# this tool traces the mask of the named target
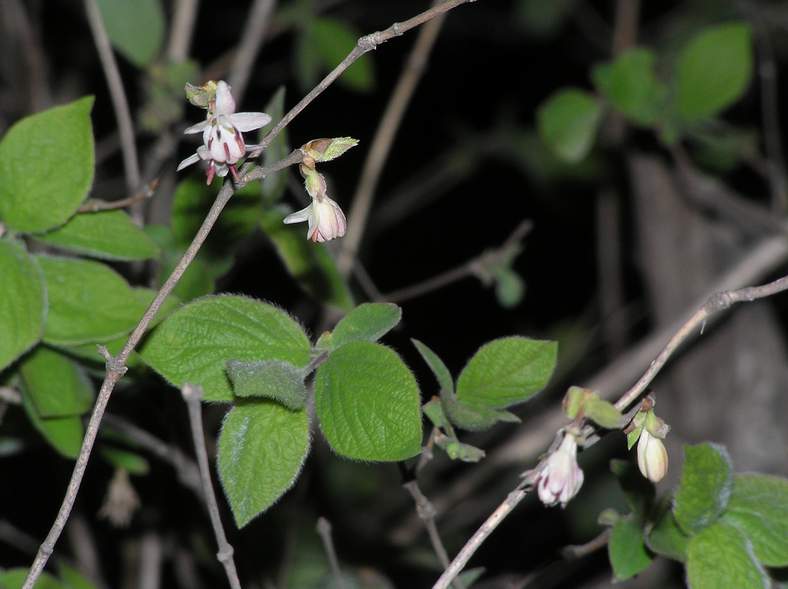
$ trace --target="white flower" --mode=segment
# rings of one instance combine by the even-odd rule
[[[642,475],[653,483],[657,483],[664,477],[667,472],[669,463],[667,451],[661,439],[653,435],[644,427],[640,436],[637,449],[638,465],[640,471]]]
[[[558,449],[549,456],[539,471],[537,478],[537,487],[539,499],[547,506],[553,506],[560,503],[563,508],[577,493],[581,487],[584,479],[583,471],[579,467],[576,459],[577,445],[576,438],[571,434],[566,434],[563,439]]]
[[[346,230],[346,217],[338,204],[326,195],[320,197],[313,198],[312,203],[303,209],[291,214],[284,218],[283,223],[289,224],[307,221],[308,225],[307,238],[315,242],[324,242],[344,235]]]
[[[182,161],[177,168],[178,171],[200,160],[208,160],[207,183],[211,183],[215,175],[223,177],[230,171],[237,182],[239,178],[235,164],[246,154],[247,148],[242,133],[258,129],[268,124],[272,120],[268,114],[260,112],[235,112],[235,101],[231,93],[231,88],[225,81],[220,81],[216,84],[215,97],[208,105],[206,120],[185,129],[184,134],[203,133],[203,144],[198,148],[196,153]]]

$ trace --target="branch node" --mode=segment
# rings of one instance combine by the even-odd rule
[[[193,402],[198,404],[202,399],[203,395],[203,391],[202,386],[185,383],[182,388],[182,395],[185,401],[189,403]]]
[[[124,362],[112,356],[106,346],[102,345],[98,345],[97,347],[100,355],[104,358],[107,370],[111,374],[119,378],[123,376],[127,372],[127,368]]]
[[[357,43],[358,47],[365,53],[369,51],[374,50],[380,42],[379,38],[380,34],[379,32],[376,32],[360,37]]]
[[[234,550],[232,546],[228,544],[217,552],[217,560],[223,564],[232,561],[234,554]]]

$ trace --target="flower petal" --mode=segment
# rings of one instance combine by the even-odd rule
[[[301,210],[290,214],[286,216],[283,220],[283,224],[290,224],[302,222],[309,220],[312,214],[312,205],[310,205]]]
[[[217,85],[216,94],[216,114],[229,115],[234,113],[236,108],[235,101],[232,95],[230,85],[223,81],[219,81]]]
[[[202,158],[196,153],[190,156],[179,163],[178,168],[177,166],[176,171],[179,171],[197,162]]]
[[[261,128],[271,122],[271,116],[265,113],[259,112],[242,112],[233,114],[228,117],[231,123],[241,132],[246,132]]]
[[[189,127],[184,130],[184,134],[194,134],[204,132],[205,130],[210,124],[209,120],[205,120]]]

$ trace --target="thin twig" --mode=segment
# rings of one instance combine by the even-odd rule
[[[359,38],[353,50],[298,103],[286,113],[273,129],[264,137],[256,150],[249,157],[256,157],[265,150],[281,131],[307,107],[311,102],[331,85],[345,70],[366,53],[375,49],[380,45],[461,5],[477,1],[475,0],[447,0],[446,2],[431,8],[405,21],[395,23],[384,30],[372,33]]]
[[[382,171],[407,108],[426,69],[428,60],[442,27],[446,15],[442,14],[431,21],[421,29],[398,80],[373,137],[352,202],[349,217],[347,236],[343,241],[337,263],[339,271],[347,276],[350,272],[363,237],[372,203]],[[433,5],[440,6],[440,0],[434,0]]]
[[[10,387],[4,387],[0,386],[0,401],[2,401],[11,404],[18,405],[22,403],[21,393],[15,389]]]
[[[562,549],[561,553],[564,558],[570,560],[579,559],[600,549],[607,545],[610,536],[611,528],[607,528],[597,536],[585,544],[579,545],[570,545]]]
[[[316,530],[322,541],[330,566],[335,582],[337,589],[346,589],[345,581],[339,563],[332,535],[332,527],[330,522],[324,517],[319,517],[316,526]]]
[[[199,0],[176,0],[173,12],[172,23],[169,36],[168,46],[166,51],[168,59],[176,63],[184,61],[188,56],[193,34],[196,17],[199,5]]]
[[[303,154],[297,149],[283,160],[266,168],[257,168],[247,163],[241,171],[241,181],[234,186],[229,180],[223,186],[192,242],[150,305],[118,355],[113,358],[106,349],[102,349],[106,360],[106,373],[84,435],[82,447],[78,456],[63,500],[51,529],[42,543],[21,589],[31,589],[42,572],[67,521],[74,504],[107,404],[116,384],[125,372],[128,358],[141,339],[159,309],[196,256],[222,211],[232,196],[236,188],[240,188],[255,179],[259,179],[302,160]],[[386,41],[428,21],[432,18],[455,7],[476,0],[452,0],[426,11],[402,23],[396,23],[384,31],[362,37],[353,51],[325,78],[294,107],[285,116],[266,136],[258,150],[258,156],[293,119],[359,57]],[[95,8],[95,0],[84,0],[89,3]]]
[[[439,274],[421,282],[382,295],[382,300],[399,303],[415,298],[444,287],[471,276],[484,277],[487,273],[487,269],[492,268],[504,258],[511,253],[511,249],[525,237],[532,227],[531,221],[527,220],[520,223],[503,245],[496,249],[481,254],[456,267]]]
[[[84,0],[88,20],[107,82],[117,121],[121,144],[127,188],[129,193],[138,190],[141,178],[133,125],[127,98],[116,62],[97,2],[93,0]]]
[[[203,425],[201,403],[203,392],[201,387],[189,384],[185,384],[182,389],[182,395],[187,405],[197,461],[200,471],[203,494],[218,546],[217,558],[224,567],[229,584],[232,589],[241,589],[241,586],[233,557],[234,549],[227,540],[222,524],[217,501],[211,478]]]
[[[255,0],[249,12],[239,45],[232,64],[228,78],[229,83],[232,87],[234,96],[239,103],[244,94],[256,57],[265,38],[265,34],[268,27],[276,4],[276,0]]]
[[[638,381],[615,402],[616,409],[624,410],[638,399],[676,351],[686,341],[714,315],[727,309],[737,303],[756,301],[788,290],[788,275],[765,285],[725,291],[712,295],[675,333]],[[451,581],[464,567],[470,558],[497,526],[527,494],[528,488],[516,488],[476,532],[466,544],[432,589],[446,589]],[[538,465],[531,472],[539,471]]]
[[[157,178],[146,184],[141,190],[131,196],[121,199],[113,201],[89,198],[78,209],[77,213],[92,213],[102,211],[126,208],[152,197],[159,184],[159,179]]]

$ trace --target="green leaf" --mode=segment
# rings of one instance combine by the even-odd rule
[[[261,397],[280,402],[290,409],[295,410],[302,409],[306,403],[307,391],[304,383],[305,373],[304,369],[280,360],[268,360],[248,362],[232,360],[227,363],[227,372],[233,387],[234,395],[241,397]]]
[[[683,531],[689,534],[693,534],[714,523],[724,510],[730,497],[732,482],[732,465],[726,450],[720,446],[708,443],[695,445],[684,445],[685,459],[681,479],[674,500],[673,511],[677,522]]]
[[[320,17],[313,20],[307,34],[307,42],[312,44],[318,58],[322,63],[322,69],[327,72],[335,68],[354,48],[360,35],[351,27],[345,23],[333,18]],[[365,92],[372,89],[375,79],[371,55],[364,55],[346,70],[339,79],[340,83],[352,90]]]
[[[27,576],[28,570],[23,568],[15,568],[0,572],[0,589],[21,589]],[[64,589],[57,579],[44,571],[35,584],[33,589]]]
[[[612,529],[608,544],[608,553],[614,575],[614,581],[618,582],[626,580],[638,574],[647,568],[651,564],[652,558],[647,551],[643,539],[643,532],[640,526],[631,518],[619,519]]]
[[[353,341],[368,341],[373,342],[378,340],[392,329],[400,322],[402,314],[401,308],[391,303],[364,303],[349,312],[337,325],[333,331],[331,342],[334,349]]]
[[[273,244],[288,273],[292,275],[302,289],[318,300],[348,311],[354,307],[353,298],[349,288],[324,244],[313,243],[307,240],[304,228],[294,225],[284,225],[282,221],[286,214],[278,209],[264,211],[261,227]]]
[[[44,322],[47,309],[46,294],[40,270],[20,242],[0,239],[0,275],[2,279],[2,288],[0,288],[0,350],[0,372],[40,340],[44,327]]]
[[[123,261],[142,260],[158,256],[159,248],[131,219],[125,212],[116,210],[93,213],[84,213],[75,215],[65,225],[47,233],[34,236],[38,240],[65,250],[102,259]]]
[[[518,273],[510,268],[502,268],[495,274],[495,291],[498,302],[503,307],[508,309],[516,306],[522,301],[525,291],[525,286],[523,280]]]
[[[189,266],[173,290],[175,296],[184,301],[188,301],[215,292],[215,278],[223,274],[228,266],[224,264],[208,263],[199,253]],[[161,253],[157,284],[160,287],[170,275],[182,257],[185,249],[176,245],[174,236],[169,228],[162,225],[146,225],[145,231],[161,249]]]
[[[557,352],[557,343],[514,336],[494,340],[482,346],[469,361],[459,376],[457,383],[457,400],[474,407],[502,408],[528,400],[547,385],[555,367]]]
[[[471,463],[476,463],[485,457],[485,453],[482,449],[466,444],[460,442],[455,438],[443,436],[436,439],[436,444],[447,453],[450,459]]]
[[[679,55],[677,67],[676,90],[676,106],[679,116],[686,122],[692,122],[714,116],[738,100],[749,86],[752,77],[753,61],[750,26],[739,22],[732,22],[721,25],[707,28],[692,39]]]
[[[131,3],[127,0],[97,0],[107,33],[114,47],[133,64],[141,68],[151,63],[159,54],[165,36],[165,20],[164,13],[160,0],[135,0]]]
[[[289,315],[272,305],[241,296],[220,295],[201,298],[184,306],[170,316],[151,334],[141,350],[143,360],[173,385],[180,387],[187,382],[201,384],[207,401],[231,401],[233,397],[226,371],[226,363],[230,360],[250,361],[261,360],[281,360],[303,368],[310,362],[310,343],[302,329]]]
[[[315,381],[315,404],[322,431],[330,445],[338,454],[352,459],[374,461],[400,461],[411,457],[421,452],[422,430],[419,389],[413,374],[394,351],[380,344],[359,341],[349,343],[338,349],[319,367]]]
[[[548,3],[541,0],[518,0],[515,5],[516,15],[526,32],[536,37],[543,38],[550,37],[559,32],[572,13],[574,8],[575,0],[552,0]]]
[[[435,376],[440,388],[440,392],[453,396],[454,392],[454,382],[450,372],[443,361],[427,346],[419,340],[410,339]]]
[[[690,539],[688,544],[686,569],[688,586],[692,589],[744,589],[767,588],[771,585],[765,572],[755,559],[750,545],[742,533],[733,527],[719,522],[704,529]]]
[[[520,419],[515,415],[507,411],[487,407],[468,405],[444,393],[441,398],[444,409],[448,417],[455,426],[468,431],[483,431],[488,429],[499,422],[519,423]]]
[[[731,497],[722,520],[741,530],[750,541],[756,557],[764,565],[774,567],[788,567],[788,479],[762,474],[735,474]]]
[[[139,321],[147,306],[119,274],[104,264],[86,260],[45,256],[36,256],[37,260],[44,274],[49,297],[49,309],[44,335],[45,342],[57,345],[71,345],[92,342],[105,342],[128,333]]]
[[[652,51],[641,48],[634,48],[623,52],[613,63],[598,65],[592,69],[592,78],[597,89],[611,104],[615,108],[633,122],[645,126],[656,124],[662,114],[667,96],[667,87],[657,79],[654,72],[655,56]]]
[[[668,507],[657,520],[646,538],[648,548],[657,554],[685,563],[687,556],[687,550],[689,539],[679,528],[672,511]]]
[[[83,576],[75,569],[65,564],[60,563],[59,567],[60,575],[62,579],[64,589],[95,589],[95,585]]]
[[[218,471],[225,493],[234,515],[238,527],[242,527],[273,504],[295,483],[308,453],[310,441],[308,417],[306,411],[292,411],[276,403],[264,401],[238,404],[229,411],[224,421],[218,444]]]
[[[24,118],[13,125],[0,142],[0,210],[0,220],[13,230],[24,232],[36,232],[45,231],[63,224],[76,212],[92,185],[94,166],[94,147],[90,114],[94,97],[88,96],[66,105],[50,109]]]
[[[450,425],[443,409],[442,403],[439,398],[434,397],[422,406],[422,412],[436,428],[446,428]]]
[[[100,450],[101,456],[114,467],[124,469],[129,473],[135,475],[144,475],[148,474],[150,467],[148,461],[143,457],[136,453],[109,447],[105,447]]]
[[[262,181],[262,194],[265,205],[269,206],[281,200],[286,189],[289,170],[282,170],[265,177]],[[276,137],[263,154],[263,166],[269,166],[285,158],[290,151],[287,134],[287,128],[284,128]],[[262,111],[270,115],[272,119],[270,125],[277,125],[284,113],[286,91],[285,86],[280,86]],[[261,129],[259,134],[260,140],[268,133]]]
[[[619,410],[611,403],[598,397],[595,393],[587,401],[584,408],[585,416],[601,427],[608,429],[614,429],[620,427],[623,420],[623,416]]]
[[[568,88],[554,94],[540,106],[537,115],[538,130],[543,140],[559,158],[572,163],[578,163],[590,152],[601,117],[601,110],[596,98],[580,89]]]
[[[20,375],[39,415],[43,417],[59,417],[80,415],[88,411],[92,406],[94,394],[92,383],[81,367],[71,360],[51,349],[40,346],[26,357],[20,367]]]
[[[23,383],[22,390],[23,407],[31,423],[47,441],[51,445],[61,454],[67,458],[76,459],[81,448],[84,432],[83,424],[79,416],[54,417],[46,418],[39,415],[29,393],[25,388]]]

